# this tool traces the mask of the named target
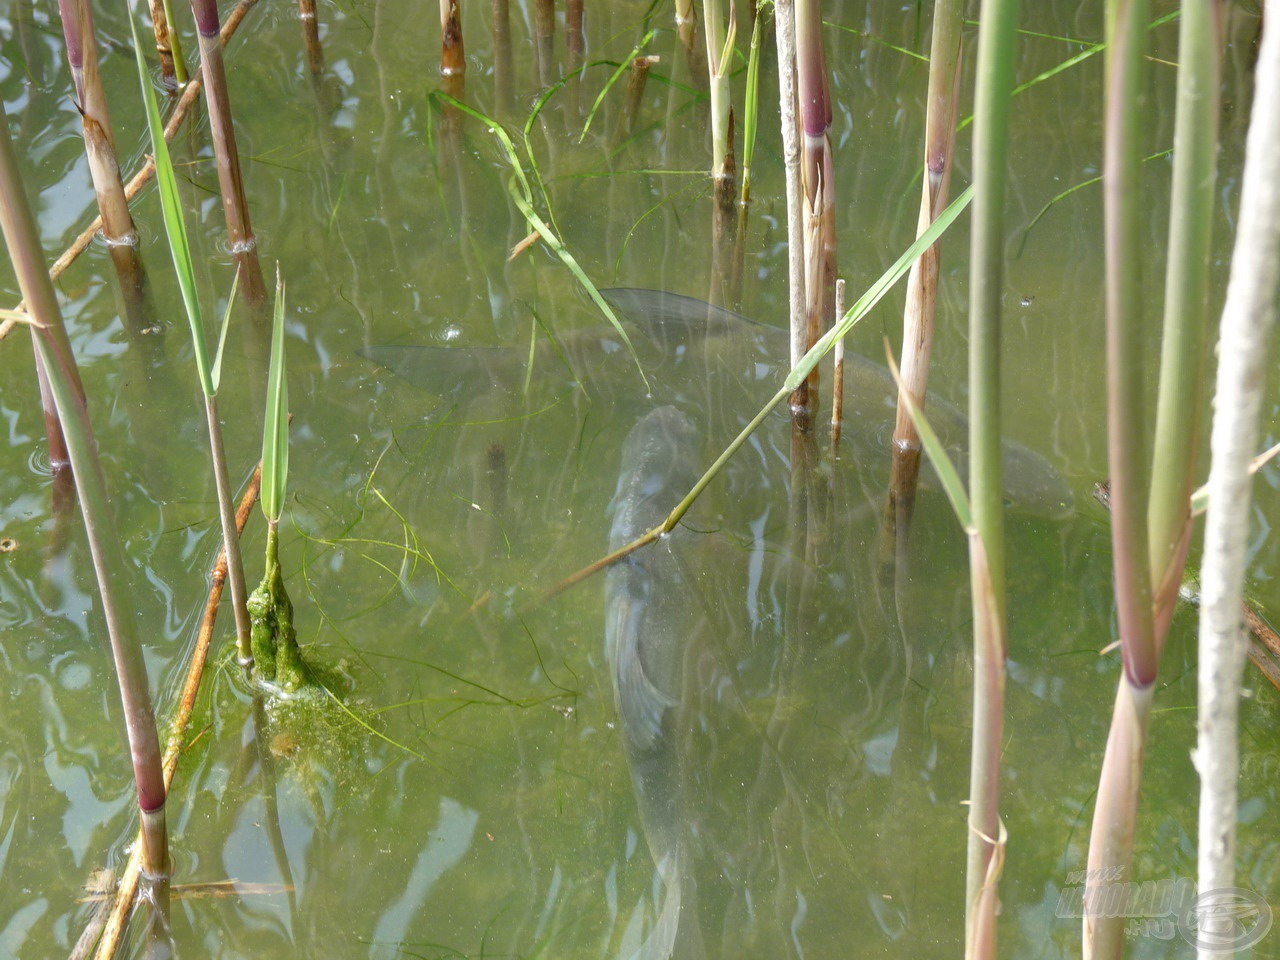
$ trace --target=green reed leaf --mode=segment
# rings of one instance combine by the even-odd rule
[[[263,511],[270,522],[277,523],[282,515],[288,467],[288,403],[284,335],[285,299],[285,285],[277,265],[276,291],[263,437],[261,495]]]
[[[192,336],[198,373],[204,394],[208,397],[216,395],[196,286],[196,275],[172,161],[164,135],[164,127],[137,31],[135,19],[130,15],[130,25],[140,87],[145,104],[166,233]]]

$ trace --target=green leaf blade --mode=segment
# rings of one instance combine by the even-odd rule
[[[263,511],[270,523],[277,524],[282,514],[288,467],[288,404],[284,338],[285,296],[285,285],[277,268],[277,281],[263,438],[261,496]]]

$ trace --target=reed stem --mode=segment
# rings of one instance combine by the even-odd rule
[[[779,79],[780,122],[786,190],[790,351],[790,362],[793,369],[799,364],[807,349],[806,302],[803,247],[803,206],[800,168],[801,151],[796,114],[797,99],[795,22],[792,0],[776,0],[774,17]],[[803,384],[789,402],[793,411],[808,408],[808,386]]]
[[[440,0],[440,11],[442,44],[440,73],[445,91],[451,96],[462,99],[464,89],[466,64],[463,37],[460,17],[459,0]]]
[[[821,7],[818,0],[796,0],[794,7],[798,104],[803,132],[801,174],[803,198],[806,317],[805,347],[810,347],[821,337],[826,324],[837,271],[835,243],[835,193],[834,164],[829,133],[833,118],[828,76],[822,39]],[[818,375],[815,369],[808,381],[804,403],[811,417],[816,410]],[[793,410],[803,406],[793,400]]]
[[[149,685],[133,604],[123,594],[130,580],[122,542],[117,533],[80,378],[22,184],[10,138],[7,117],[0,106],[0,228],[32,319],[35,341],[64,430],[115,663],[143,827],[143,870],[160,881],[168,874],[168,846],[164,807],[166,794],[160,760],[159,741],[151,704]]]
[[[917,231],[922,233],[947,204],[954,156],[957,105],[961,72],[962,26],[964,7],[962,0],[935,0],[927,98],[923,184]],[[918,409],[925,410],[929,365],[931,357],[940,265],[940,245],[936,244],[921,257],[908,277],[901,366],[903,389],[908,392]],[[921,456],[920,437],[904,403],[899,402],[892,444],[893,453],[886,516],[886,535],[896,537],[896,530],[907,528],[912,512]]]
[[[265,304],[266,292],[248,207],[232,118],[231,107],[220,38],[220,26],[216,0],[191,0],[196,22],[201,58],[201,70],[207,94],[207,108],[230,244],[241,271],[241,282],[246,299],[256,309]]]
[[[88,164],[102,219],[102,232],[108,243],[114,245],[136,245],[137,235],[120,175],[107,101],[100,74],[96,34],[91,6],[86,0],[59,0],[68,57],[79,103]]]
[[[1201,778],[1198,857],[1198,886],[1200,891],[1227,890],[1236,886],[1235,857],[1238,812],[1239,746],[1238,706],[1247,645],[1240,624],[1249,531],[1251,485],[1250,460],[1255,449],[1273,331],[1280,302],[1280,183],[1275,174],[1275,159],[1280,153],[1280,26],[1277,3],[1268,3],[1256,73],[1256,86],[1246,148],[1239,221],[1221,327],[1211,443],[1209,494],[1201,584],[1198,743],[1194,761]],[[1202,903],[1198,929],[1213,929],[1212,903]],[[1201,960],[1222,955],[1203,941],[1197,951]],[[1221,12],[1217,7],[1201,12],[1210,16]]]
[[[1006,619],[1002,465],[1000,442],[1000,338],[1005,238],[1004,209],[1008,167],[1009,115],[1012,96],[1018,13],[1018,0],[983,0],[978,43],[974,133],[974,209],[972,221],[969,312],[970,446],[970,495],[974,528],[969,540],[974,629],[973,731],[966,882],[966,960],[987,960],[996,956],[997,881],[1004,854],[999,807],[999,778],[1006,649]]]
[[[1145,744],[1159,654],[1151,587],[1152,564],[1148,540],[1149,469],[1143,389],[1145,335],[1142,319],[1140,204],[1141,106],[1144,90],[1143,63],[1148,5],[1144,0],[1109,0],[1107,11],[1107,49],[1103,168],[1107,343],[1108,429],[1112,514],[1112,537],[1117,613],[1124,666],[1102,767],[1090,838],[1083,908],[1083,954],[1086,960],[1117,960],[1123,953],[1125,911],[1101,908],[1107,891],[1129,881]]]
[[[155,47],[160,60],[162,80],[169,90],[176,90],[182,85],[177,78],[177,62],[174,55],[169,25],[171,20],[168,4],[163,0],[149,0],[149,6],[155,40]]]

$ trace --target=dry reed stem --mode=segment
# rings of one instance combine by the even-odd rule
[[[152,19],[156,50],[160,60],[162,77],[167,87],[171,89],[177,89],[176,71],[169,30],[163,0],[149,0],[150,15]]]
[[[101,215],[95,217],[50,268],[50,278],[56,282],[71,264],[87,249],[102,226]],[[165,128],[164,134],[166,141],[171,141],[186,118],[203,88],[201,78],[193,78],[187,86]],[[240,0],[225,21],[220,32],[221,45],[225,47],[251,8],[257,4],[258,0]],[[155,174],[154,160],[150,157],[125,187],[125,195],[131,202]],[[16,324],[11,318],[0,324],[0,341],[4,340]],[[14,310],[23,310],[25,305],[20,302]]]
[[[171,786],[182,749],[182,740],[188,728],[208,655],[227,574],[227,561],[225,547],[220,551],[212,572],[210,591],[182,690],[174,723],[163,757],[163,770],[166,794]],[[117,888],[114,902],[95,955],[95,960],[109,960],[114,956],[136,896],[140,874],[141,843],[135,843]],[[260,462],[250,480],[236,512],[237,533],[242,534],[258,498],[261,478]]]

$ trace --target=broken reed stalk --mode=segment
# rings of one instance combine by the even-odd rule
[[[177,63],[175,59],[169,27],[170,18],[164,0],[148,0],[150,15],[152,22],[156,49],[161,65],[161,74],[165,87],[171,91],[178,89],[185,81],[179,81],[177,74]],[[61,5],[65,0],[59,0]]]
[[[102,226],[102,219],[100,214],[92,220],[52,265],[49,270],[50,279],[56,281],[65,271],[90,245]],[[198,78],[189,83],[165,126],[165,141],[171,141],[182,126],[203,89],[203,82]],[[240,0],[221,28],[220,42],[225,47],[238,28],[249,11],[257,4],[258,0]],[[131,202],[155,175],[154,161],[149,158],[125,186],[125,195]],[[16,324],[16,320],[8,319],[0,323],[0,341],[4,340]],[[21,311],[25,305],[20,302],[14,311]]]
[[[923,231],[947,204],[953,163],[956,133],[956,117],[961,71],[962,27],[964,8],[963,0],[935,0],[930,54],[924,149],[924,173],[917,232]],[[931,355],[940,268],[940,245],[934,245],[920,258],[908,277],[901,357],[902,389],[909,392],[917,408],[925,410],[928,374]],[[884,536],[889,541],[905,534],[910,522],[920,464],[921,449],[919,435],[904,404],[899,402],[892,442],[892,465],[884,523]]]
[[[571,74],[577,74],[583,66],[585,58],[584,0],[566,0],[566,45],[568,57],[568,69]]]
[[[729,0],[727,23],[724,12],[724,0],[705,0],[703,5],[705,40],[710,79],[710,111],[711,137],[713,156],[711,169],[716,206],[731,208],[734,201],[736,172],[732,138],[733,124],[730,79],[737,24],[735,3]]]
[[[651,67],[660,61],[660,56],[636,56],[631,63],[623,108],[615,140],[619,143],[633,134],[637,117],[640,111]]]
[[[201,57],[201,72],[207,92],[207,109],[230,245],[239,265],[245,297],[257,314],[266,301],[266,292],[250,217],[236,141],[220,37],[220,26],[216,0],[191,0],[195,16]]]
[[[87,159],[102,218],[102,234],[110,245],[136,244],[136,232],[121,180],[105,91],[102,84],[97,51],[96,33],[90,4],[84,0],[59,0],[68,57],[82,120]]]
[[[994,960],[997,954],[998,881],[1005,853],[999,809],[999,784],[1007,647],[1003,486],[1000,432],[1000,329],[1005,247],[1004,210],[1008,173],[1009,114],[1013,88],[1018,16],[1018,0],[982,0],[978,44],[974,120],[974,207],[971,232],[969,322],[970,440],[970,494],[973,527],[969,535],[974,655],[972,745],[966,878],[965,960]]]
[[[227,556],[225,546],[219,553],[211,574],[211,586],[189,663],[163,759],[163,775],[166,792],[171,788],[190,723],[211,644],[227,575]],[[114,956],[136,896],[140,872],[139,848],[135,845],[116,888],[113,904],[99,940],[95,960],[110,960]],[[261,462],[250,479],[236,511],[235,520],[238,535],[242,535],[258,498],[261,479]]]
[[[555,19],[554,0],[535,0],[535,46],[539,83],[544,88],[549,87],[555,79],[554,54],[554,31]]]
[[[132,761],[142,828],[142,866],[154,880],[162,900],[169,867],[164,790],[158,736],[151,704],[149,683],[134,607],[124,594],[130,581],[129,565],[118,535],[79,374],[21,180],[4,110],[0,107],[0,225],[14,270],[34,322],[32,329],[64,431],[114,659]]]
[[[689,56],[696,57],[696,16],[693,0],[675,0],[675,20],[678,35]]]
[[[324,52],[320,39],[316,0],[299,0],[299,16],[303,27],[304,43],[307,54],[308,68],[313,83],[319,91],[319,82],[324,74],[325,66]]]
[[[803,156],[801,165],[803,232],[806,305],[805,348],[811,347],[823,334],[837,274],[835,226],[835,196],[834,165],[829,134],[833,119],[828,76],[822,38],[821,8],[818,0],[796,0],[794,7],[798,103],[803,134]],[[804,395],[793,400],[793,407],[804,407],[812,414],[816,411],[818,375],[815,368]]]
[[[491,23],[494,69],[495,100],[502,108],[511,104],[513,87],[512,74],[512,45],[510,33],[509,0],[491,0]]]
[[[440,9],[442,44],[440,71],[443,88],[450,96],[461,99],[464,93],[466,61],[458,0],[440,0]]]
[[[127,326],[131,329],[147,325],[139,319],[144,287],[143,267],[137,248],[138,238],[121,178],[106,96],[99,68],[96,32],[90,3],[85,0],[59,0],[68,57],[80,110],[87,160],[102,222],[102,231],[120,282],[120,288],[124,297]]]
[[[807,349],[806,301],[803,250],[803,210],[800,168],[801,152],[796,115],[797,91],[795,59],[796,55],[795,32],[792,0],[776,0],[774,18],[779,80],[780,126],[783,148],[787,216],[790,361],[792,369],[799,364]],[[790,402],[793,414],[808,407],[807,385],[800,389]]]
[[[1108,8],[1108,46],[1104,165],[1109,449],[1113,511],[1112,540],[1123,671],[1101,771],[1090,840],[1083,914],[1084,957],[1113,959],[1123,955],[1125,912],[1106,906],[1112,884],[1126,884],[1130,875],[1148,725],[1159,663],[1176,603],[1190,538],[1189,500],[1196,468],[1207,317],[1221,67],[1222,22],[1212,0],[1186,4],[1181,21],[1173,188],[1171,198],[1165,314],[1154,450],[1148,454],[1148,413],[1143,404],[1145,330],[1141,276],[1143,253],[1140,165],[1148,4],[1143,0],[1113,1]]]

